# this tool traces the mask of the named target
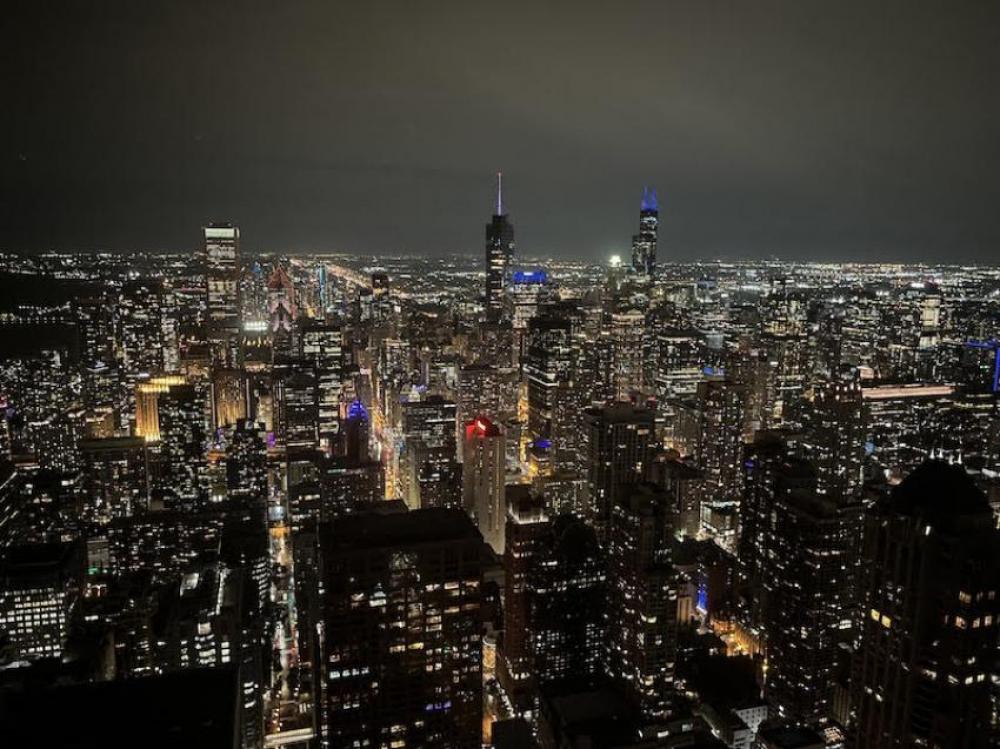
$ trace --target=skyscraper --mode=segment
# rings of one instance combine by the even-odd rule
[[[609,528],[612,511],[622,494],[624,485],[637,483],[643,479],[655,455],[654,411],[620,402],[598,409],[587,409],[585,415],[589,437],[590,492],[589,520],[602,538]]]
[[[51,543],[13,546],[6,553],[6,558],[0,566],[0,631],[5,633],[16,657],[39,656],[58,657],[63,651],[69,628],[70,615],[82,591],[83,563],[80,544]]]
[[[759,561],[761,574],[756,592],[761,602],[762,628],[768,667],[764,694],[783,716],[812,721],[831,717],[834,676],[841,644],[847,642],[854,616],[854,571],[861,514],[861,504],[841,501],[817,492],[816,471],[806,462],[791,458],[780,465],[772,478],[771,505],[763,519],[764,552]]]
[[[298,317],[298,297],[294,286],[286,271],[280,264],[276,264],[267,281],[267,304],[269,320],[269,330],[272,338],[273,356],[275,361],[292,356],[297,346],[295,339],[298,332],[296,325]]]
[[[330,455],[337,443],[340,426],[340,411],[343,375],[343,340],[340,326],[330,322],[310,321],[302,328],[301,341],[303,358],[311,362],[316,374],[316,392],[318,416],[317,429],[321,448]]]
[[[535,684],[593,677],[603,672],[603,650],[608,593],[606,560],[593,529],[580,519],[569,514],[558,516],[552,520],[549,531],[535,560],[528,587],[530,591],[530,622],[528,627],[533,655]]]
[[[491,319],[499,319],[502,313],[504,291],[507,285],[509,271],[514,255],[514,230],[503,207],[502,198],[502,173],[497,173],[496,209],[491,221],[486,227],[485,265],[486,269],[485,302],[487,317]]]
[[[359,513],[337,519],[323,536],[324,622],[324,683],[327,735],[331,746],[376,746],[465,748],[480,745],[482,712],[481,629],[483,585],[482,539],[465,513],[457,508],[437,508],[392,514]]]
[[[805,410],[807,414],[803,451],[817,469],[817,491],[822,494],[845,499],[856,494],[861,488],[864,458],[865,430],[862,387],[859,381],[830,380],[819,384],[815,389],[813,400]]]
[[[861,634],[853,668],[854,746],[872,749],[903,746],[980,747],[989,743],[991,672],[995,662],[1000,614],[1000,540],[987,499],[961,467],[927,461],[910,474],[891,494],[881,499],[867,514],[861,560]]]
[[[545,511],[545,499],[540,495],[533,493],[529,485],[519,484],[506,487],[507,520],[505,526],[504,568],[505,572],[504,609],[504,634],[499,654],[497,670],[498,678],[518,714],[531,708],[534,670],[533,651],[530,629],[531,617],[532,578],[539,555],[543,553],[550,526],[550,520]]]
[[[461,501],[461,480],[460,467],[457,462],[456,419],[456,404],[437,395],[433,395],[423,400],[414,400],[403,405],[402,420],[404,444],[401,460],[401,495],[411,509],[431,507],[458,506]]]
[[[465,425],[463,445],[463,507],[473,515],[485,541],[500,555],[504,550],[504,527],[506,519],[506,506],[504,493],[506,460],[505,436],[503,428],[481,415]]]
[[[674,570],[670,558],[671,522],[668,495],[651,484],[643,483],[622,487],[620,501],[611,509],[611,530],[608,543],[608,583],[609,603],[606,660],[608,672],[631,692],[648,719],[661,719],[667,716],[670,707],[677,647],[677,593]]]
[[[206,323],[208,340],[212,345],[213,355],[217,361],[233,367],[237,362],[235,348],[240,328],[240,235],[238,227],[230,223],[212,223],[204,229]]]
[[[644,186],[640,209],[639,232],[633,236],[632,245],[632,268],[635,273],[645,276],[650,276],[655,272],[658,225],[658,202],[655,190]]]

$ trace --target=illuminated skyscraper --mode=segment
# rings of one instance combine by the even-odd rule
[[[275,430],[278,441],[284,444],[288,450],[308,452],[317,449],[319,445],[318,426],[317,371],[312,361],[302,358],[285,359],[274,367],[275,399]]]
[[[526,353],[528,323],[537,315],[542,307],[554,298],[553,286],[545,270],[516,270],[512,275],[508,294],[511,306],[511,317],[514,336],[515,354],[519,363],[523,359]]]
[[[782,716],[812,721],[831,717],[835,674],[838,658],[850,636],[853,623],[855,595],[854,573],[861,514],[861,504],[843,502],[818,493],[816,472],[809,463],[793,458],[777,461],[766,445],[760,445],[749,461],[746,506],[755,508],[760,548],[754,548],[750,538],[750,563],[755,558],[759,574],[752,593],[757,605],[768,666],[764,694]]]
[[[529,628],[531,621],[532,576],[539,556],[543,553],[550,529],[550,521],[545,511],[545,499],[540,495],[532,493],[530,485],[520,484],[506,487],[507,520],[505,524],[504,579],[504,634],[498,658],[497,675],[517,714],[531,708],[534,671],[533,648]]]
[[[530,603],[530,621],[527,631],[531,639],[535,684],[593,677],[605,671],[602,660],[608,595],[606,560],[593,529],[574,515],[560,515],[553,519],[529,577]]]
[[[806,457],[812,461],[817,470],[817,492],[838,499],[846,499],[857,494],[861,488],[864,461],[865,429],[862,386],[858,381],[830,380],[815,387],[813,401],[805,407],[805,434],[802,447]]]
[[[276,264],[267,282],[269,328],[273,342],[274,356],[276,360],[293,355],[297,344],[295,339],[297,333],[296,322],[298,318],[298,302],[295,288],[283,267]]]
[[[371,317],[374,324],[383,325],[391,320],[392,314],[391,282],[388,274],[381,272],[374,272],[371,277],[372,297]]]
[[[699,483],[700,502],[702,515],[702,530],[728,551],[735,551],[740,494],[741,468],[743,453],[743,423],[746,399],[746,387],[725,374],[716,372],[706,373],[706,378],[699,383],[694,400],[679,404],[676,442],[686,452],[693,455],[698,468],[704,472],[703,481]]]
[[[620,402],[603,408],[586,410],[585,415],[589,435],[590,495],[589,519],[601,538],[608,531],[612,512],[627,485],[642,481],[655,455],[654,411]]]
[[[368,412],[360,400],[355,400],[349,405],[341,439],[344,455],[349,461],[357,463],[369,460],[370,420]]]
[[[247,416],[248,392],[248,384],[245,371],[239,369],[215,368],[212,372],[211,394],[212,404],[213,424],[215,428],[231,427]]]
[[[510,266],[514,255],[514,230],[503,207],[502,198],[502,173],[497,173],[497,196],[496,210],[491,221],[486,227],[486,237],[485,264],[486,270],[485,303],[488,318],[497,319],[502,315],[504,297],[504,291],[507,285]]]
[[[645,276],[650,276],[655,272],[657,243],[658,221],[658,203],[655,189],[644,187],[640,210],[639,233],[633,236],[632,245],[632,270],[638,274]]]
[[[168,385],[156,396],[159,441],[151,446],[156,467],[154,486],[167,497],[179,502],[178,507],[190,508],[200,502],[205,494],[202,483],[205,463],[205,400],[195,385],[186,383]]]
[[[148,509],[149,488],[148,445],[142,437],[109,437],[111,438],[81,440],[80,446],[85,477],[86,498],[82,514],[88,521],[102,524],[119,517],[129,517]]]
[[[311,362],[316,373],[316,391],[318,415],[317,429],[321,448],[329,454],[332,453],[337,442],[340,422],[340,409],[343,379],[343,340],[340,326],[329,322],[310,321],[302,328],[301,341],[303,358]]]
[[[404,445],[401,461],[402,481],[402,496],[411,509],[431,507],[458,506],[461,502],[461,478],[460,467],[457,461],[456,418],[456,404],[437,395],[404,404],[402,413]]]
[[[504,528],[506,517],[506,506],[504,493],[505,479],[505,437],[503,428],[481,415],[465,425],[463,445],[463,507],[473,515],[484,538],[499,555],[504,551]]]
[[[227,447],[225,461],[227,494],[232,499],[237,499],[246,506],[261,508],[265,506],[267,499],[267,467],[266,436],[261,429],[261,425],[239,420],[232,431]]]
[[[235,365],[238,359],[235,349],[240,329],[240,235],[238,227],[230,223],[214,223],[204,228],[206,323],[208,340],[213,346],[213,354],[218,361],[231,366]]]
[[[608,542],[608,586],[609,602],[607,642],[607,671],[631,692],[649,719],[662,719],[669,713],[677,647],[677,592],[674,569],[670,557],[670,542],[672,535],[671,511],[667,494],[651,484],[643,483],[622,487],[620,501],[611,509],[611,529]]]
[[[45,544],[14,546],[6,552],[5,559],[0,567],[0,631],[5,633],[16,657],[38,656],[57,657],[62,654],[68,632],[71,613],[81,592],[83,569],[83,562],[80,544]]]

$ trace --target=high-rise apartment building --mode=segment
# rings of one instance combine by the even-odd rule
[[[404,403],[402,416],[403,438],[403,453],[401,459],[401,493],[410,509],[433,507],[459,506],[461,502],[461,469],[457,461],[456,420],[456,404],[437,395]]]
[[[588,518],[603,539],[609,528],[612,512],[622,494],[624,486],[642,481],[655,456],[656,444],[654,425],[655,415],[652,410],[623,403],[617,403],[601,408],[585,410],[586,427],[588,435],[590,499]]]
[[[508,486],[506,492],[507,519],[505,524],[504,577],[504,633],[498,655],[497,676],[516,712],[522,714],[533,708],[534,652],[530,631],[532,608],[531,604],[533,575],[540,556],[544,553],[550,527],[550,519],[545,510],[545,500],[541,495],[533,493],[529,485],[520,484]]]
[[[483,691],[481,638],[483,589],[482,538],[466,514],[460,508],[438,508],[391,514],[360,513],[337,519],[322,537],[324,606],[323,693],[326,737],[332,746],[378,746],[463,748],[481,745],[482,737]]]
[[[315,372],[317,411],[317,430],[320,447],[329,454],[333,452],[337,444],[340,425],[340,413],[343,385],[343,336],[340,326],[329,322],[311,321],[303,327],[301,334],[302,357],[311,363]]]
[[[764,544],[756,593],[760,606],[762,638],[767,659],[765,695],[783,717],[816,722],[832,717],[833,689],[838,661],[851,637],[855,610],[855,573],[862,508],[858,501],[849,501],[818,493],[816,472],[810,464],[794,459],[785,459],[773,475],[770,507],[762,519]]]
[[[1000,616],[1000,540],[988,502],[961,467],[928,461],[912,473],[889,495],[879,500],[866,516],[861,562],[860,636],[852,673],[853,746],[875,749],[905,746],[952,747],[986,747],[990,733],[992,670],[995,664]]]
[[[647,482],[624,486],[612,511],[608,545],[608,622],[606,660],[609,674],[630,691],[649,720],[663,719],[670,713],[677,647],[677,585],[670,555],[670,544],[673,532],[668,494]]]

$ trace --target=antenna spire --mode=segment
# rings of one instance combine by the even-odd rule
[[[503,215],[502,196],[502,171],[497,171],[497,192],[496,215],[499,216]]]

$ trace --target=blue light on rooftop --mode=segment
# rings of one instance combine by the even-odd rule
[[[657,212],[658,210],[658,201],[655,188],[644,187],[641,203],[641,211],[646,212],[646,211]]]
[[[546,270],[535,270],[533,271],[515,271],[512,275],[512,280],[514,284],[546,284],[548,279]]]
[[[985,350],[992,350],[994,353],[994,366],[992,386],[993,393],[1000,393],[1000,342],[995,339],[991,339],[987,341],[968,340],[965,345],[970,348]]]
[[[350,405],[348,409],[348,420],[354,420],[361,419],[367,421],[370,419],[367,411],[361,402],[362,401],[355,399]]]

